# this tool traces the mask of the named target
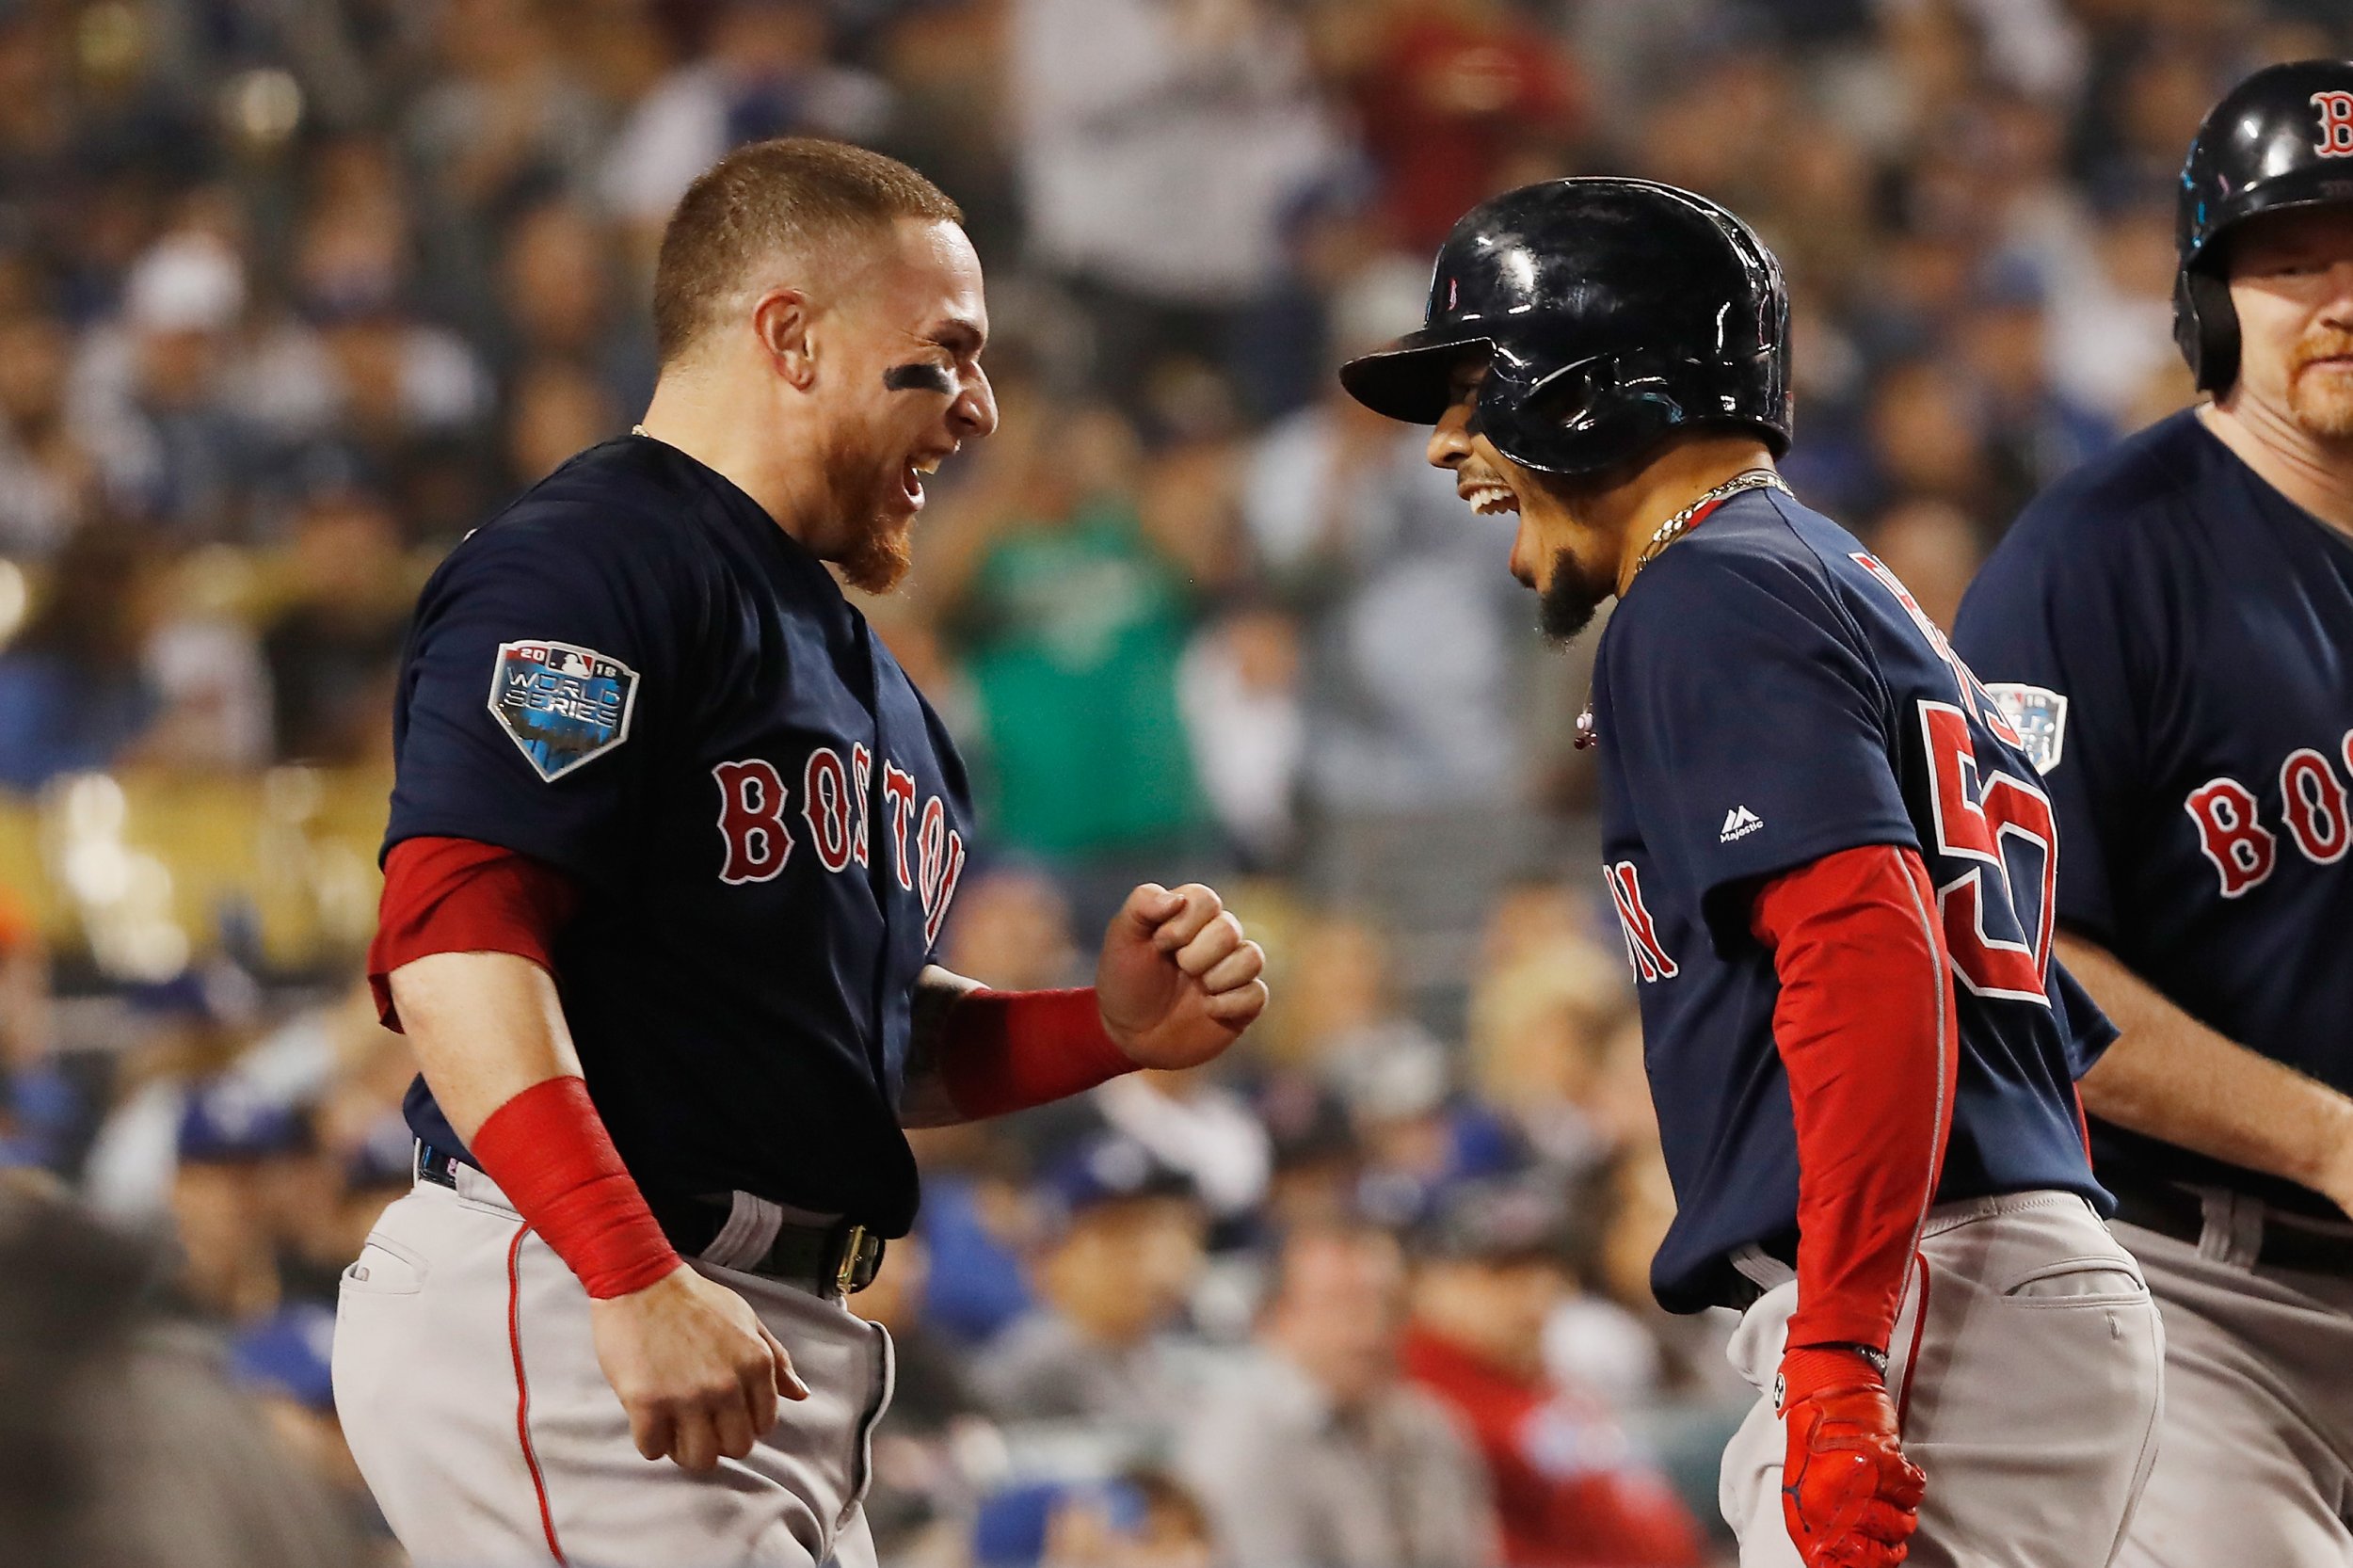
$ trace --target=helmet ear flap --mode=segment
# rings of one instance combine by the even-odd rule
[[[2174,296],[2174,337],[2200,390],[2225,392],[2237,376],[2241,337],[2226,280],[2195,266],[2177,274]]]

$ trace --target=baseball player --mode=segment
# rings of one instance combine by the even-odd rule
[[[1348,390],[1378,410],[1435,425],[1428,454],[1479,511],[1519,514],[1511,570],[1538,594],[1545,629],[1565,640],[1614,596],[1594,670],[1590,731],[1600,747],[1606,879],[1639,983],[1646,1060],[1679,1211],[1653,1264],[1653,1289],[1670,1310],[1743,1307],[1732,1358],[1763,1397],[1724,1453],[1721,1499],[1747,1565],[2010,1564],[2087,1568],[2108,1562],[2143,1484],[2160,1397],[2161,1325],[2136,1265],[2104,1224],[2071,1080],[2114,1033],[2048,953],[2057,843],[2047,801],[2011,725],[1894,577],[1848,534],[1792,497],[1772,466],[1788,444],[1787,299],[1777,263],[1737,217],[1691,193],[1641,181],[1577,178],[1525,187],[1472,210],[1439,252],[1424,328],[1342,369]]]
[[[2353,1556],[2353,60],[2279,65],[2249,77],[2215,106],[2192,144],[2180,186],[2176,336],[2210,403],[2159,422],[2065,479],[2027,508],[1963,601],[1957,638],[2026,738],[2069,846],[2057,887],[2057,946],[2124,1035],[2083,1082],[2098,1172],[2119,1199],[2119,1234],[2144,1268],[2168,1324],[2167,1405],[2159,1462],[2121,1561],[2176,1568],[2345,1568]]]
[[[424,1066],[407,1109],[419,1143],[416,1187],[389,1209],[344,1281],[334,1357],[336,1398],[355,1458],[397,1535],[419,1564],[802,1565],[872,1561],[861,1510],[871,1428],[890,1396],[888,1341],[843,1306],[914,1217],[918,1180],[902,1126],[986,1115],[1072,1093],[1138,1065],[1180,1066],[1217,1055],[1263,1006],[1260,954],[1208,888],[1137,888],[1109,927],[1094,989],[992,995],[930,963],[968,852],[965,773],[939,721],[828,572],[880,591],[899,578],[928,470],[994,426],[981,274],[953,204],[905,166],[840,144],[787,139],[739,149],[694,184],[665,231],[653,300],[663,370],[643,425],[575,457],[456,548],[424,591],[401,678],[384,907],[370,967]]]

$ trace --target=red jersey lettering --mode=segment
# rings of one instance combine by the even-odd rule
[[[782,818],[787,803],[786,787],[776,768],[764,760],[720,762],[712,770],[722,795],[718,824],[727,852],[720,878],[724,884],[738,885],[769,881],[784,869],[794,841]]]
[[[806,767],[803,813],[810,830],[813,846],[826,871],[840,872],[848,865],[852,851],[849,792],[846,774],[840,758],[830,748],[821,747],[811,752]]]
[[[1940,911],[1954,968],[1960,980],[1977,995],[2049,1004],[2046,989],[2048,957],[2056,912],[2057,827],[2049,798],[2038,788],[2002,771],[1980,772],[1963,712],[1958,707],[1923,700],[1919,703],[1932,783],[1937,848],[1944,856],[1977,863],[1938,888]],[[2018,909],[2001,839],[2013,836],[2040,854],[2041,882],[2037,921],[2029,928]],[[2000,907],[1995,924],[2019,931],[2021,940],[1990,932],[1988,917]]]
[[[2236,899],[2269,877],[2276,863],[2277,838],[2256,819],[2257,802],[2252,793],[2235,780],[2221,776],[2195,789],[2184,803],[2197,827],[2201,850],[2219,874],[2221,896]]]

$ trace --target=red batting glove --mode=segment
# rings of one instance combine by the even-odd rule
[[[1927,1478],[1901,1452],[1896,1411],[1878,1366],[1855,1349],[1815,1346],[1790,1350],[1782,1361],[1780,1408],[1787,1432],[1782,1498],[1786,1528],[1807,1568],[1892,1568],[1905,1560]]]

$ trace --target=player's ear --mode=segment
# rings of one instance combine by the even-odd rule
[[[752,306],[752,322],[757,339],[776,372],[801,392],[810,390],[816,378],[816,367],[809,338],[812,312],[807,296],[799,290],[779,287],[763,294]]]

